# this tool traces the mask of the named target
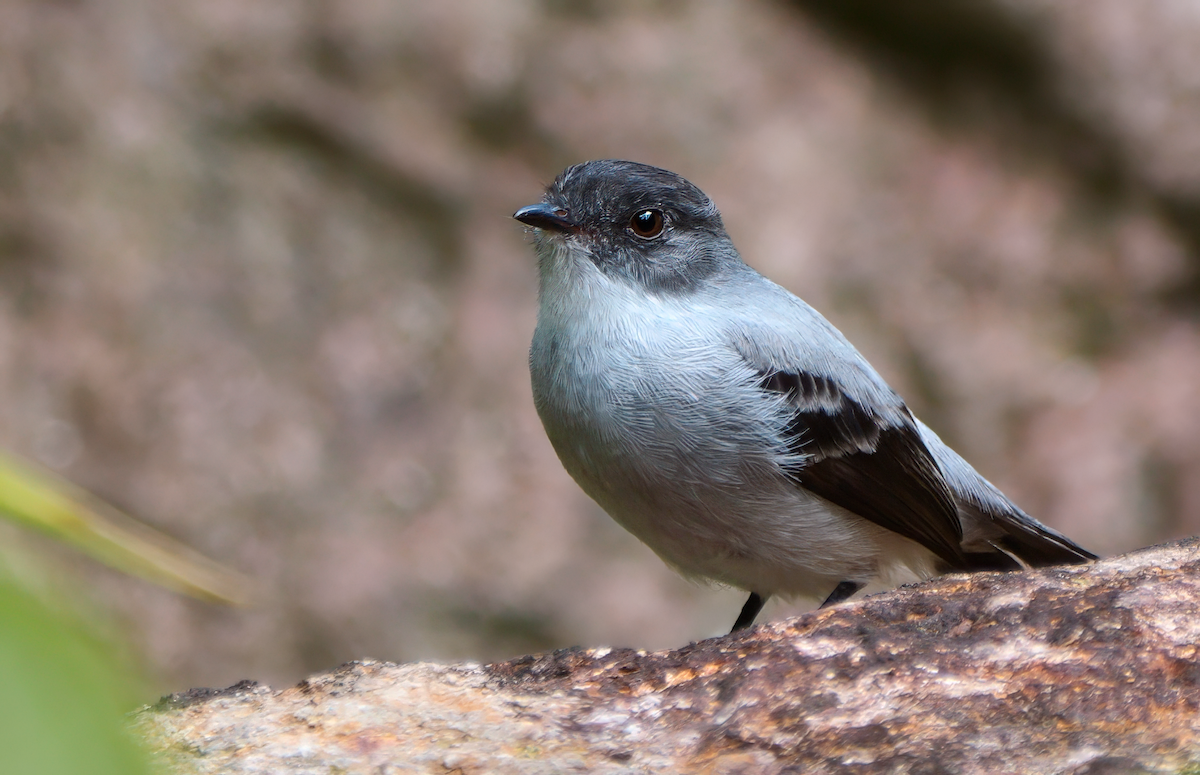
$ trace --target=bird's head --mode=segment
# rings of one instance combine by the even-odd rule
[[[599,160],[568,167],[547,189],[540,203],[521,208],[513,217],[537,230],[543,273],[562,271],[573,262],[588,261],[610,278],[637,283],[654,293],[683,292],[727,266],[741,263],[714,204],[699,188],[673,172],[640,163],[616,160]]]

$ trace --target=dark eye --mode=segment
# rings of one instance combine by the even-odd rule
[[[663,213],[653,208],[637,212],[631,219],[629,226],[637,236],[648,239],[656,236],[661,233],[664,225]]]

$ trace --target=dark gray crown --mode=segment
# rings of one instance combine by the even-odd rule
[[[576,165],[564,170],[547,189],[543,201],[543,222],[535,223],[528,216],[521,219],[540,227],[572,232],[581,239],[594,263],[604,272],[633,279],[655,292],[683,292],[722,267],[741,263],[726,233],[718,209],[703,191],[678,174],[653,166],[623,160],[597,160]],[[664,223],[662,232],[651,238],[638,236],[630,225],[634,216],[648,210],[661,212]],[[530,214],[530,207],[517,214]]]

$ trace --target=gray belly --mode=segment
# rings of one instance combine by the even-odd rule
[[[794,593],[823,596],[841,580],[874,575],[883,530],[804,490],[783,473],[782,464],[788,454],[782,436],[789,415],[781,399],[761,390],[757,374],[733,351],[716,351],[711,344],[689,348],[687,341],[672,343],[668,355],[642,352],[627,338],[588,337],[588,349],[566,352],[542,331],[530,353],[535,403],[547,434],[564,466],[584,491],[614,519],[685,575],[709,578],[763,594]],[[605,345],[620,349],[599,353]]]
[[[600,373],[560,363],[553,379],[534,380],[535,402],[548,436],[568,473],[610,516],[681,571],[744,586],[741,574],[728,572],[738,561],[759,565],[784,542],[795,544],[807,511],[825,513],[825,503],[818,503],[784,477],[778,462],[785,451],[778,435],[785,420],[745,373],[730,382],[741,406],[723,405],[699,384],[702,379],[722,378],[720,374],[675,374],[669,389],[640,370]]]

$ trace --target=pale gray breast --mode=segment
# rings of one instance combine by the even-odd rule
[[[641,307],[636,308],[637,321],[612,312],[589,319],[586,314],[577,316],[566,326],[539,326],[530,354],[535,402],[550,439],[572,475],[604,480],[611,485],[635,486],[675,483],[688,487],[738,488],[750,479],[779,473],[777,455],[787,454],[781,438],[787,415],[780,401],[760,389],[756,372],[728,342],[729,336],[703,323],[703,317],[677,315],[668,307]]]

